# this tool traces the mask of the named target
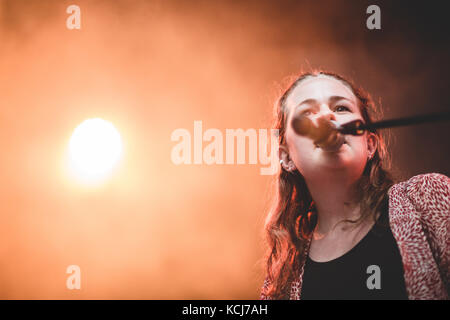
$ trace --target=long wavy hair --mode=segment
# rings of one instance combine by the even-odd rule
[[[300,258],[317,223],[317,212],[312,198],[302,174],[297,170],[290,172],[281,169],[275,177],[275,184],[277,189],[276,196],[266,218],[264,229],[267,245],[267,251],[265,259],[266,277],[264,294],[272,299],[289,299],[290,290],[289,289],[300,264]],[[383,211],[387,200],[387,191],[394,183],[394,177],[391,171],[391,164],[386,151],[385,138],[375,129],[371,131],[377,139],[376,151],[373,156],[367,163],[363,172],[357,184],[357,200],[360,205],[360,217],[355,220],[343,220],[355,224],[355,226],[369,218],[376,219],[377,213]],[[286,101],[291,92],[304,80],[313,77],[324,75],[338,80],[351,89],[358,101],[360,111],[365,122],[370,123],[382,117],[381,109],[377,107],[371,97],[367,92],[350,81],[335,73],[316,70],[309,72],[304,72],[292,79],[275,104],[275,122],[273,127],[278,130],[278,141],[280,146],[286,144],[285,137],[287,123],[287,110]]]

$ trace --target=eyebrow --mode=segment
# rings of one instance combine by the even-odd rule
[[[330,96],[329,98],[329,102],[334,102],[340,100],[346,100],[352,103],[353,105],[353,101],[345,97],[341,96]],[[310,103],[311,104],[317,104],[317,100],[310,98],[308,99],[307,99],[298,104],[296,107],[297,108],[304,104]]]

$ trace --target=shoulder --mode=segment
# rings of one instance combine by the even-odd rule
[[[437,173],[429,173],[414,176],[406,181],[401,182],[391,187],[389,191],[391,220],[397,223],[409,225],[414,221],[416,221],[415,225],[426,232],[429,238],[443,247],[447,246],[449,218],[450,214],[450,179],[445,175]]]
[[[401,182],[392,186],[389,190],[390,206],[390,216],[393,223],[393,232],[401,239],[417,240],[423,238],[427,240],[429,247],[442,275],[445,282],[448,283],[450,276],[449,236],[448,234],[450,218],[450,178],[443,174],[437,173],[428,173],[414,176],[406,181]],[[419,252],[419,245],[415,241],[410,252]],[[423,252],[416,255],[421,263],[426,264],[426,261],[420,260]]]
[[[449,219],[450,211],[450,178],[443,174],[437,173],[428,173],[414,176],[407,180],[393,185],[389,190],[389,204],[392,210],[392,216],[401,220],[418,219],[422,225],[440,229],[445,233]]]
[[[409,179],[406,183],[406,188],[408,193],[415,196],[428,195],[432,195],[436,193],[448,196],[450,188],[450,178],[443,174],[437,173],[428,173],[426,174],[417,175]]]
[[[450,211],[450,179],[445,175],[437,173],[429,173],[415,176],[409,179],[406,184],[406,193],[414,204],[418,209],[425,212],[430,211],[437,213],[441,213],[448,215]]]
[[[415,206],[422,210],[429,208],[431,206],[437,206],[437,210],[440,206],[448,211],[450,208],[450,178],[443,174],[437,173],[428,173],[414,176],[407,180],[393,185],[389,190],[389,195],[395,198],[402,197],[406,197],[413,202]]]

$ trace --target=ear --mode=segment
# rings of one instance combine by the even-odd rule
[[[377,136],[373,133],[372,132],[368,132],[367,138],[368,154],[368,159],[371,159],[374,155],[376,151],[378,142]]]
[[[281,168],[289,172],[291,172],[295,169],[295,165],[291,158],[290,158],[288,149],[286,146],[282,145],[283,146],[279,146],[278,155],[280,160],[284,160],[283,161],[281,164]]]

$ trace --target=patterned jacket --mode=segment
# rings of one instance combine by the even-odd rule
[[[450,272],[450,242],[449,238],[450,220],[450,178],[442,174],[430,173],[415,176],[406,181],[394,185],[388,190],[389,200],[389,223],[394,237],[399,248],[403,266],[406,289],[409,299],[421,299],[425,300],[449,298]],[[301,299],[302,277],[310,243],[306,243],[302,254],[299,271],[291,284],[290,295],[291,300]],[[260,299],[264,300],[273,299],[265,293],[270,280],[266,277],[261,292]]]

